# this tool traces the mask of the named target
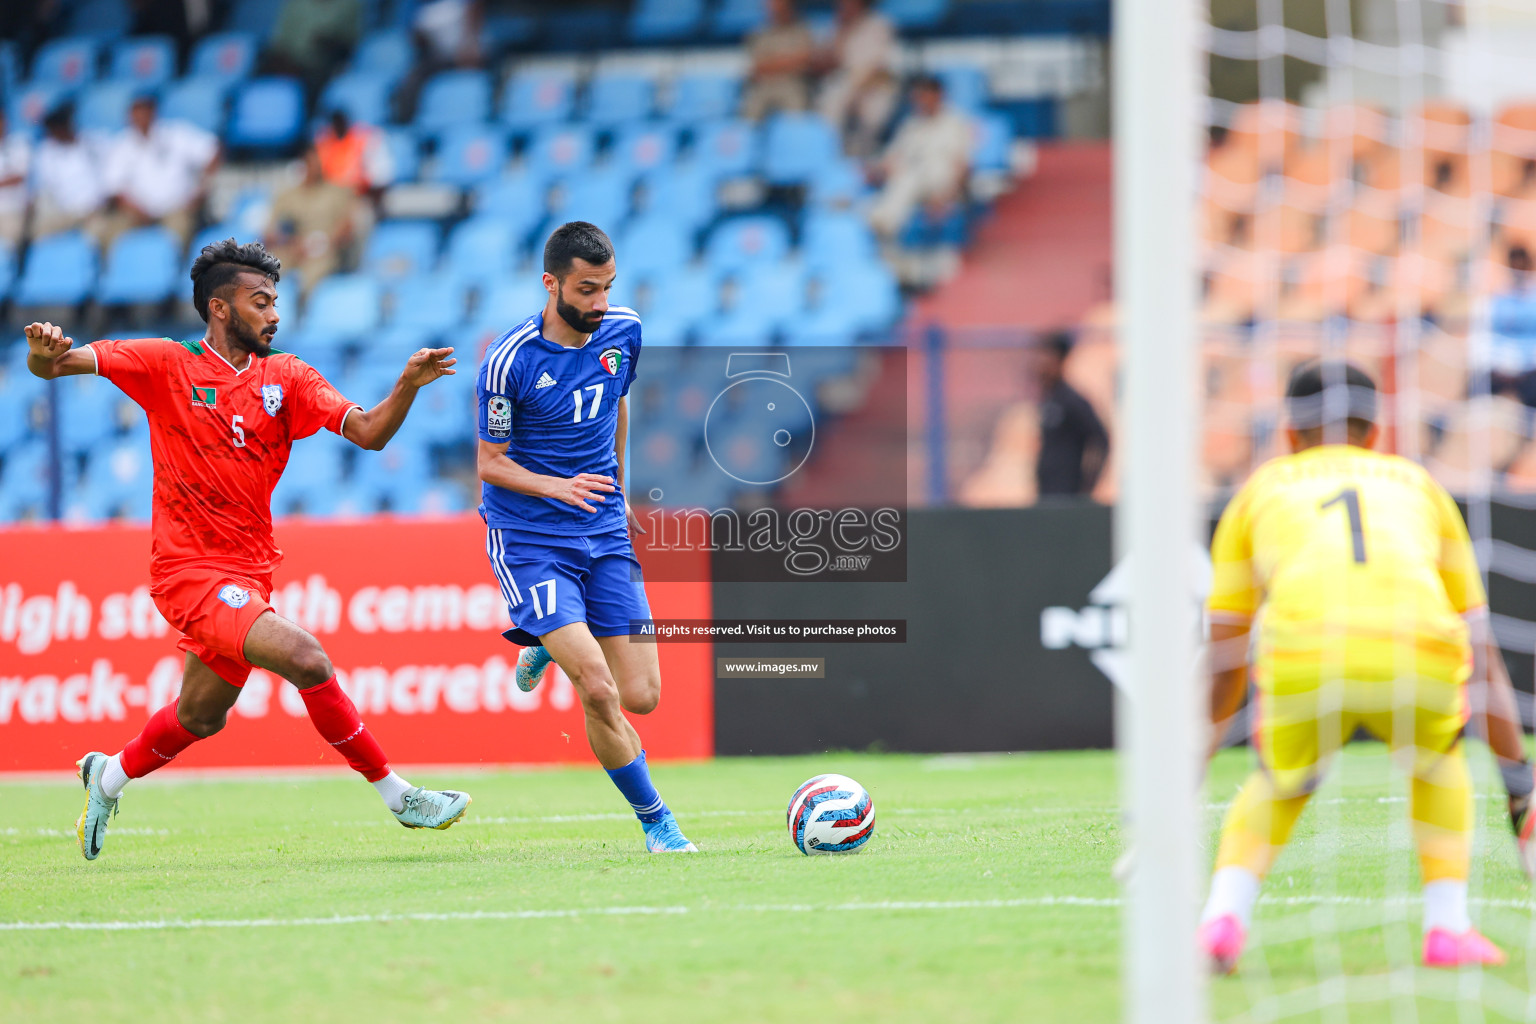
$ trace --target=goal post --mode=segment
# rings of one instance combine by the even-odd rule
[[[1200,147],[1197,83],[1201,79],[1196,0],[1116,0],[1114,7],[1114,272],[1122,366],[1120,430],[1121,494],[1116,517],[1117,558],[1128,559],[1129,685],[1117,718],[1123,795],[1134,851],[1123,922],[1125,1020],[1138,1024],[1199,1024],[1206,1019],[1203,978],[1195,941],[1199,893],[1201,716],[1203,690],[1195,674],[1198,622],[1190,547],[1197,539],[1195,458],[1199,410],[1195,206]]]

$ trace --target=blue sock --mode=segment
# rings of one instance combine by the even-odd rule
[[[604,769],[631,806],[640,822],[648,824],[659,821],[669,812],[650,779],[644,751],[635,759],[619,769]]]

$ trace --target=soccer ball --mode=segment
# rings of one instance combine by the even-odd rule
[[[861,848],[874,834],[875,812],[870,795],[859,783],[841,774],[817,775],[797,788],[788,806],[787,823],[791,839],[799,850],[806,855],[854,852]]]

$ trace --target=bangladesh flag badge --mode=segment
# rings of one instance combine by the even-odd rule
[[[192,386],[192,400],[191,404],[195,407],[215,408],[216,404],[216,389],[212,387],[204,387]]]
[[[623,363],[623,355],[622,350],[616,347],[609,347],[600,353],[599,358],[602,365],[610,375],[616,375]]]

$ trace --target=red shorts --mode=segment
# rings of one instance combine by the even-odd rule
[[[256,619],[270,609],[271,577],[248,577],[210,568],[187,568],[156,581],[151,585],[151,595],[164,618],[175,628],[184,634],[177,646],[197,657],[221,678],[237,687],[244,684],[252,669],[243,652],[245,640]]]

